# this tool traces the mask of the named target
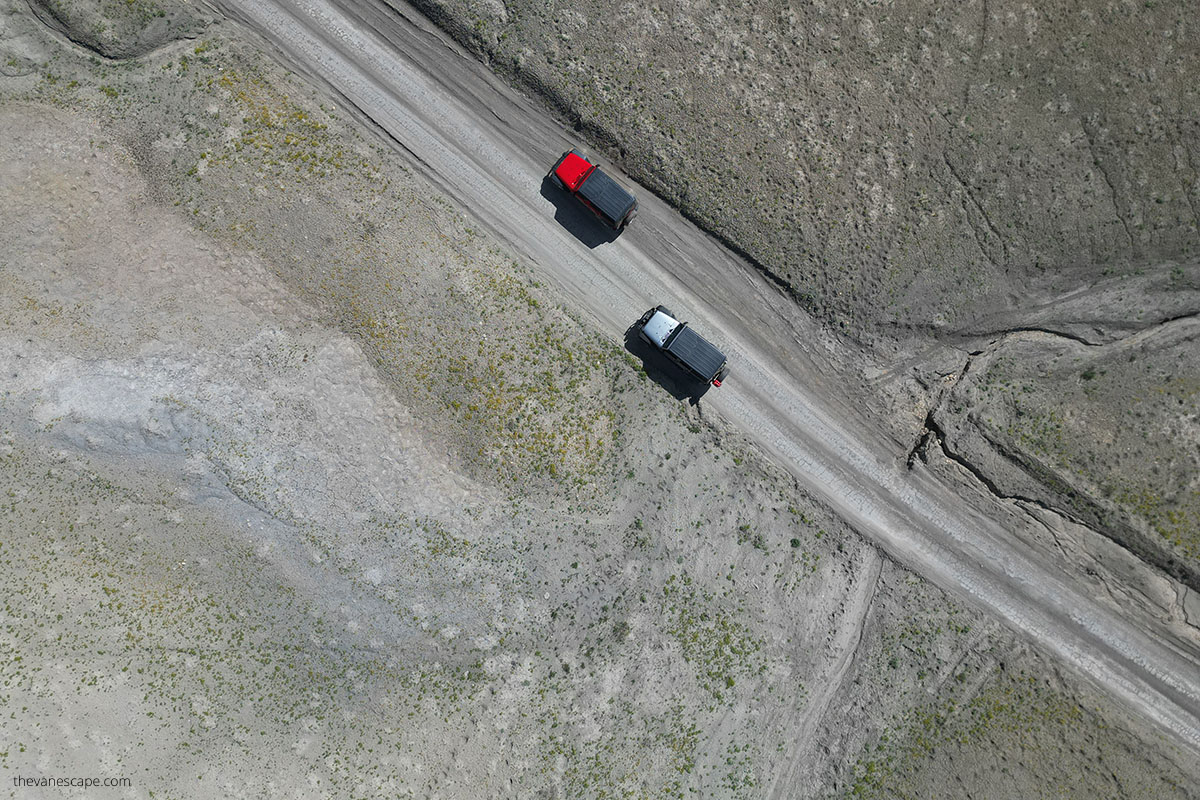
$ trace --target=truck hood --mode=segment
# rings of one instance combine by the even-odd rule
[[[644,334],[659,347],[664,347],[666,340],[680,323],[675,319],[660,311],[656,311],[643,327]]]
[[[576,151],[570,151],[563,158],[555,170],[556,175],[563,184],[571,191],[577,191],[584,178],[593,165],[583,158]]]

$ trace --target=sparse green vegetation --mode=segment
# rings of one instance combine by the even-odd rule
[[[719,603],[716,594],[695,586],[692,577],[684,575],[670,575],[662,589],[669,633],[681,647],[684,658],[696,669],[701,683],[717,702],[724,701],[726,693],[734,687],[738,676],[758,676],[766,669],[761,644],[737,618]]]
[[[895,798],[901,800],[960,797],[949,777],[955,775],[969,785],[986,785],[1002,779],[1008,785],[1006,796],[1084,798],[1108,795],[1112,770],[1104,767],[1105,754],[1091,738],[1076,746],[1101,763],[1095,768],[1066,772],[1062,766],[1064,741],[1074,741],[1073,731],[1095,727],[1095,711],[1083,708],[1077,701],[1029,675],[1013,675],[998,671],[988,676],[981,688],[960,698],[949,692],[946,700],[916,707],[868,748],[853,768],[845,798]],[[1119,759],[1123,797],[1149,797],[1179,792],[1180,787],[1151,768],[1128,769],[1125,760]]]
[[[1195,149],[1195,133],[1188,122],[1198,103],[1196,47],[1164,48],[1160,43],[1188,19],[1185,9],[1172,3],[1081,9],[1060,3],[1039,7],[1036,26],[994,7],[867,4],[850,10],[819,5],[743,4],[715,12],[679,0],[617,9],[581,2],[562,7],[524,0],[498,5],[461,0],[420,0],[417,5],[500,72],[559,111],[585,139],[620,161],[629,174],[786,281],[796,299],[846,335],[868,340],[901,329],[954,328],[995,311],[1017,283],[1048,291],[1065,281],[1082,288],[1107,271],[1130,271],[1142,261],[1196,252],[1194,169],[1180,182],[1175,175],[1173,142]],[[1160,106],[1160,91],[1173,110],[1150,135],[1144,124]],[[1151,70],[1162,78],[1152,89],[1137,77]],[[1107,86],[1121,86],[1119,103]]]

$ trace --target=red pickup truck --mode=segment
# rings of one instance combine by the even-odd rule
[[[637,202],[633,195],[618,184],[597,165],[590,162],[577,151],[572,150],[563,154],[547,174],[559,187],[573,194],[603,222],[608,226],[618,231],[623,230],[636,214]]]

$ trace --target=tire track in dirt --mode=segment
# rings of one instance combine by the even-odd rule
[[[816,735],[819,727],[825,719],[832,703],[841,690],[847,674],[856,660],[878,587],[883,565],[883,558],[873,551],[868,551],[869,555],[859,574],[853,594],[848,598],[842,617],[842,624],[831,640],[830,646],[838,655],[815,685],[816,690],[795,722],[794,737],[799,744],[787,766],[778,771],[766,797],[789,797],[796,785],[810,785],[800,773],[805,767],[820,762],[813,755],[813,750],[821,740]]]

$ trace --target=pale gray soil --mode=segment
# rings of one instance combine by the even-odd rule
[[[1119,607],[1093,595],[1093,578],[1062,567],[1073,560],[1058,540],[1046,541],[1044,511],[994,492],[968,468],[949,471],[878,434],[876,398],[847,391],[846,362],[862,364],[862,354],[823,334],[784,296],[653,197],[643,197],[637,228],[613,242],[592,239],[567,210],[580,211],[545,189],[544,168],[570,142],[533,107],[467,58],[440,31],[414,15],[397,15],[370,3],[337,6],[316,0],[258,0],[226,6],[229,12],[266,37],[286,60],[328,86],[344,106],[379,131],[385,144],[455,199],[558,286],[563,297],[591,314],[599,328],[618,340],[639,308],[661,298],[692,312],[692,320],[727,346],[738,367],[737,391],[710,392],[702,404],[748,433],[765,452],[888,553],[969,602],[981,604],[1097,681],[1135,713],[1146,715],[1185,743],[1200,739],[1200,696],[1194,636],[1178,641],[1178,592],[1164,604],[1150,597]],[[1091,561],[1090,541],[1075,559]]]
[[[771,466],[721,417],[673,399],[614,344],[565,309],[539,275],[335,111],[320,91],[278,68],[234,27],[223,24],[125,65],[97,63],[52,34],[19,3],[5,4],[0,46],[36,67],[0,83],[0,520],[3,776],[129,776],[134,797],[755,797],[894,796],[1197,797],[1196,764],[1071,671],[1063,672],[998,624],[889,560]],[[1192,608],[1152,587],[1146,609]],[[37,790],[13,790],[17,797],[100,796]],[[1120,587],[1149,579],[1133,568]]]

